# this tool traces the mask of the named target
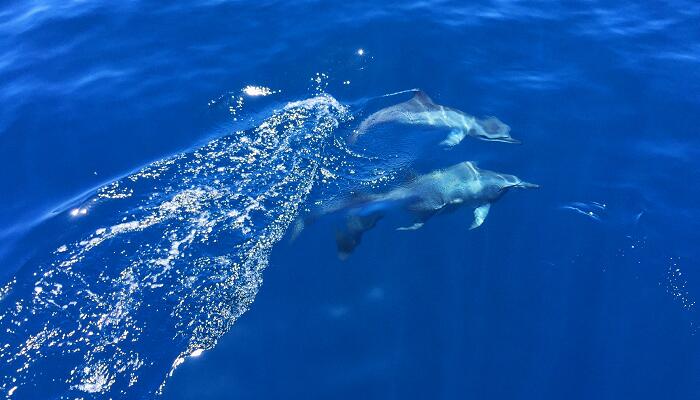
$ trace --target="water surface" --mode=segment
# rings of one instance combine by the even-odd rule
[[[691,1],[650,4],[587,1],[576,4],[506,1],[483,2],[317,3],[198,1],[181,3],[12,1],[0,5],[0,312],[3,334],[0,390],[10,398],[209,398],[660,398],[689,399],[700,394],[697,325],[698,196],[700,7]],[[291,243],[287,235],[297,216],[353,191],[367,192],[393,186],[415,175],[466,160],[476,160],[482,168],[512,173],[542,185],[538,192],[510,194],[493,206],[485,225],[471,232],[469,212],[436,217],[419,232],[399,232],[380,222],[345,263],[336,258],[333,217],[318,219]],[[436,102],[479,116],[493,115],[509,124],[522,146],[466,140],[448,152],[437,146],[442,134],[399,125],[385,126],[354,147],[345,140],[364,117],[381,108],[410,98],[410,93],[382,96],[412,88],[423,88]]]

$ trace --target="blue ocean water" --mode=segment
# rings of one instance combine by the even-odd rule
[[[420,1],[377,4],[370,2],[130,2],[11,0],[0,6],[0,393],[11,399],[443,398],[534,399],[697,398],[700,393],[698,252],[700,153],[700,6],[696,3],[485,1],[476,2]],[[358,194],[382,191],[429,172],[468,160],[540,184],[540,190],[510,192],[493,205],[482,227],[470,231],[470,211],[434,216],[422,229],[403,233],[381,220],[344,262],[336,255],[337,214],[318,217],[291,240],[298,223],[323,208]],[[418,87],[438,103],[478,116],[495,116],[507,123],[522,146],[467,138],[449,150],[437,145],[448,132],[398,124],[381,125],[353,145],[347,139],[363,120],[376,111],[409,100]]]

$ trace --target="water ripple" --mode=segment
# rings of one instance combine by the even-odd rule
[[[92,233],[77,233],[78,238],[59,245],[48,259],[26,265],[12,282],[2,289],[0,327],[9,338],[0,355],[10,374],[3,376],[0,387],[7,395],[28,394],[38,385],[62,398],[91,394],[137,397],[162,391],[165,378],[185,360],[213,347],[239,316],[249,308],[259,288],[271,247],[281,238],[319,177],[325,182],[340,174],[342,149],[332,150],[338,142],[332,135],[348,111],[330,96],[322,96],[288,104],[253,129],[216,139],[198,149],[160,161],[100,189],[91,199],[60,214]]]

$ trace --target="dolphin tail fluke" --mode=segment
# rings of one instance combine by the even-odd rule
[[[360,243],[363,233],[373,228],[376,224],[383,216],[381,213],[376,212],[366,215],[352,215],[348,216],[342,229],[338,229],[336,232],[336,241],[338,253],[338,257],[342,260],[346,260],[349,256]]]

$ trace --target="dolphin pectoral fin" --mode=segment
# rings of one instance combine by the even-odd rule
[[[420,229],[424,224],[424,222],[417,222],[412,225],[407,227],[401,227],[395,229],[398,231],[410,231]]]
[[[474,211],[474,220],[472,224],[469,229],[474,229],[482,225],[486,218],[489,212],[490,208],[490,203],[488,203],[477,207]]]
[[[396,228],[397,231],[410,231],[417,230],[423,227],[425,223],[442,209],[442,207],[435,209],[423,209],[425,208],[414,209],[411,211],[414,215],[413,224],[409,226]],[[416,205],[413,206],[416,207]]]
[[[460,143],[464,138],[466,134],[463,130],[457,129],[453,129],[449,134],[441,143],[440,141],[440,145],[450,147]]]

